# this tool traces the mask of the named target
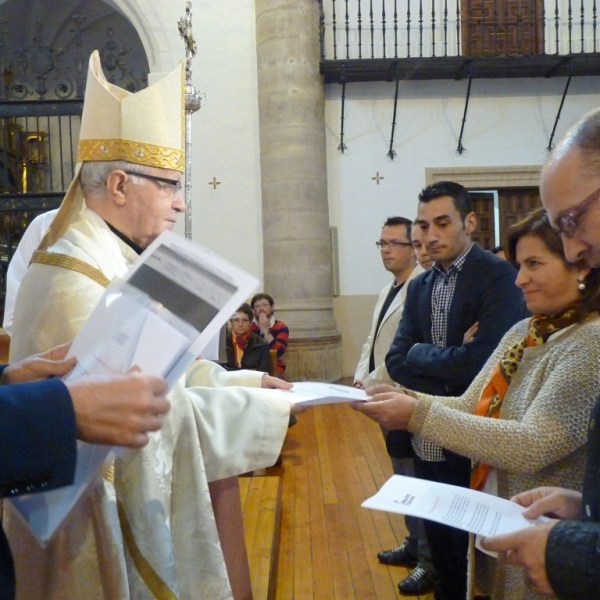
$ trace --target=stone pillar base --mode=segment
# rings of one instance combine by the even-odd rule
[[[291,381],[316,381],[333,382],[342,379],[342,355],[341,334],[331,336],[303,338],[290,338],[285,355],[286,369],[286,380]]]

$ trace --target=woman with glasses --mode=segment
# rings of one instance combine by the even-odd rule
[[[247,369],[261,371],[268,373],[270,368],[270,356],[269,347],[266,341],[258,335],[252,332],[251,328],[254,314],[249,304],[243,303],[230,320],[231,331],[227,334],[226,343],[227,361],[226,368],[230,370]]]

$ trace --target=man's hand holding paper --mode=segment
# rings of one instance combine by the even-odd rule
[[[547,541],[550,531],[556,524],[558,520],[552,520],[533,527],[507,534],[482,539],[480,543],[483,550],[491,552],[503,553],[508,564],[523,567],[528,582],[531,587],[540,593],[552,596],[554,595],[546,574],[545,554]]]
[[[538,592],[549,595],[555,595],[547,578],[545,559],[546,547],[549,534],[558,521],[553,519],[529,529],[481,539],[481,547],[487,551],[500,552],[505,554],[506,560],[509,564],[524,567],[529,584]],[[578,492],[556,487],[542,487],[524,492],[513,497],[511,500],[527,508],[522,515],[527,518],[534,519],[544,515],[558,516],[562,519],[582,519],[582,495]]]

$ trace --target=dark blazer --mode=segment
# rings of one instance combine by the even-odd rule
[[[76,430],[75,417],[70,396],[65,385],[58,378],[38,382],[0,386],[0,497],[6,498],[23,494],[49,490],[71,484],[73,480],[76,460]],[[15,595],[15,577],[11,553],[4,532],[0,528],[0,600],[12,600]]]
[[[462,394],[477,375],[503,336],[511,326],[528,315],[522,292],[514,285],[517,273],[511,264],[474,244],[458,274],[448,320],[447,346],[442,348],[433,344],[431,334],[431,299],[435,274],[434,269],[422,274],[409,284],[403,315],[399,327],[386,358],[386,366],[391,378],[407,388],[426,393],[448,396]],[[473,342],[463,345],[463,335],[476,321],[480,324]]]
[[[554,592],[560,598],[566,600],[590,600],[597,597],[600,589],[600,400],[598,400],[592,412],[588,433],[587,448],[588,452],[586,473],[584,478],[582,504],[584,513],[582,521],[562,520],[551,529],[548,539],[545,554],[547,576]]]
[[[267,373],[270,371],[270,353],[268,343],[261,337],[252,332],[249,338],[242,357],[241,366],[242,369],[258,370]],[[227,358],[226,368],[229,370],[236,370],[235,361],[235,355],[233,348],[232,334],[228,333],[226,342]]]

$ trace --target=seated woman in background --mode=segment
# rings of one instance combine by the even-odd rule
[[[565,259],[559,234],[552,229],[542,208],[509,229],[507,249],[509,259],[520,270],[515,284],[523,290],[528,308],[535,316],[517,324],[509,330],[468,390],[461,397],[440,397],[411,392],[403,393],[389,386],[376,386],[366,391],[373,399],[365,404],[355,403],[354,407],[390,429],[407,429],[432,442],[473,459],[472,487],[507,498],[537,486],[558,486],[581,490],[585,467],[587,424],[594,403],[600,392],[600,319],[597,313],[600,307],[600,272],[579,264],[571,265]],[[500,559],[493,585],[493,599],[513,600],[547,598],[527,587],[522,570],[506,566]]]
[[[229,370],[246,369],[262,371],[268,373],[270,369],[270,357],[269,346],[265,340],[251,331],[251,326],[254,315],[252,309],[249,304],[243,303],[230,320],[231,330],[228,334],[226,340],[227,363],[225,367]]]

